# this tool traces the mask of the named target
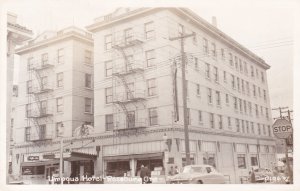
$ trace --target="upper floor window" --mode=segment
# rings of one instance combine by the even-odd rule
[[[33,69],[33,66],[34,62],[33,64],[34,60],[33,57],[29,57],[31,58],[28,58],[27,63],[27,69],[28,71]]]
[[[192,36],[193,40],[193,44],[196,45],[198,44],[197,36],[195,32],[193,32],[193,38]]]
[[[33,89],[32,84],[32,80],[28,80],[27,83],[27,94],[28,94],[32,93]]]
[[[26,142],[30,141],[31,137],[31,127],[25,127],[25,140]]]
[[[210,78],[210,64],[206,63],[205,64],[206,68],[205,69],[206,78]]]
[[[210,113],[210,127],[213,128],[214,128],[214,114],[212,113]]]
[[[155,50],[153,49],[151,50],[149,50],[145,52],[146,58],[147,67],[150,67],[155,65]]]
[[[194,57],[194,62],[196,71],[197,70],[199,70],[199,65],[198,58],[196,57]]]
[[[149,121],[150,125],[158,125],[158,117],[157,108],[149,108]]]
[[[251,66],[251,77],[254,77],[254,68],[255,67]]]
[[[91,63],[92,65],[92,52],[88,50],[85,50],[85,54],[84,61],[85,63],[90,65]]]
[[[48,53],[45,53],[41,55],[41,61],[42,63],[40,64],[44,65],[48,64]]]
[[[234,75],[231,75],[232,81],[232,88],[235,89],[235,79]]]
[[[209,51],[208,48],[208,40],[205,38],[203,38],[203,52],[206,54],[210,53],[207,51]]]
[[[108,36],[107,34],[104,38],[104,49],[106,50],[110,50],[112,47],[112,36],[110,33]]]
[[[221,48],[221,56],[224,61],[225,59],[225,52],[224,48]]]
[[[237,71],[238,69],[238,57],[237,56],[233,57],[235,58],[235,67]]]
[[[58,49],[57,54],[58,60],[58,64],[60,64],[64,63],[64,49],[62,48],[60,49]]]
[[[152,21],[144,24],[145,36],[146,39],[151,39],[155,37],[154,22]]]
[[[224,83],[227,83],[227,74],[225,70],[223,73],[223,77]]]
[[[113,114],[107,114],[109,115],[105,115],[105,125],[106,131],[112,131],[114,128],[114,123]]]
[[[265,81],[264,77],[264,73],[262,71],[261,74],[261,80],[263,84]]]
[[[155,96],[157,94],[156,89],[156,81],[153,77],[152,79],[147,80],[148,94],[150,96]]]
[[[222,115],[218,115],[218,119],[219,129],[223,129],[223,126]]]
[[[133,39],[133,29],[131,28],[127,28],[129,29],[125,29],[124,32],[124,36],[125,44],[126,44],[130,43]]]
[[[236,131],[239,132],[240,132],[240,120],[238,119],[236,119]]]
[[[92,88],[92,75],[90,74],[85,74],[85,87],[90,88]]]
[[[182,24],[178,24],[178,31],[179,35],[183,35],[184,33],[184,26]]]
[[[63,98],[61,97],[57,98],[56,99],[56,104],[57,112],[63,112]]]
[[[110,61],[106,61],[105,64],[105,76],[107,77],[112,76],[113,70],[112,64],[113,66],[111,59]]]
[[[196,84],[196,94],[199,95],[200,95],[200,85],[198,84]]]
[[[211,44],[212,48],[211,53],[212,51],[212,55],[215,59],[217,56],[216,47],[215,43],[213,43]]]
[[[198,111],[198,121],[200,125],[203,121],[202,115],[202,111]]]
[[[85,98],[85,112],[90,113],[92,113],[92,99],[90,98]]]
[[[216,102],[219,107],[221,105],[221,101],[220,92],[218,91],[216,91]]]
[[[216,67],[214,67],[214,78],[215,82],[218,82],[219,81],[218,68]]]
[[[229,62],[230,66],[233,66],[233,57],[232,53],[229,53]]]
[[[113,99],[113,92],[112,87],[107,87],[109,88],[105,88],[105,103],[107,104],[112,103]]]
[[[248,67],[246,62],[244,62],[244,71],[247,76],[248,74]]]
[[[208,96],[208,103],[211,104],[212,104],[212,89],[210,88],[207,89],[208,93],[207,92]]]

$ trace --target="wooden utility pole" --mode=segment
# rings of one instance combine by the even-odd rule
[[[182,96],[183,102],[184,128],[185,143],[186,159],[186,164],[189,165],[191,164],[190,157],[189,138],[188,128],[187,103],[187,91],[186,72],[186,54],[184,50],[184,42],[185,38],[191,37],[195,35],[194,33],[190,34],[184,34],[183,30],[179,37],[170,38],[169,40],[173,41],[174,40],[180,40],[181,48],[181,54],[182,68],[181,66],[182,72]]]
[[[283,118],[282,113],[284,112],[281,110],[286,109],[288,109],[288,107],[279,107],[277,108],[272,108],[272,110],[279,110],[280,114],[280,118]]]

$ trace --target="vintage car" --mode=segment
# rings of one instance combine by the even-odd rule
[[[167,183],[174,184],[224,184],[225,182],[225,177],[220,173],[215,170],[212,166],[208,165],[187,165],[189,166],[185,166],[182,172],[168,179]]]

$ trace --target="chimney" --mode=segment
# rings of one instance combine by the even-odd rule
[[[217,20],[215,16],[213,16],[212,19],[212,25],[217,28]]]

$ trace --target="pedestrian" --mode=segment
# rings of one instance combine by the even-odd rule
[[[145,179],[146,176],[147,170],[144,166],[145,165],[141,165],[140,174],[140,176],[142,180],[142,184],[143,184],[147,183],[145,181]]]
[[[169,175],[172,176],[174,175],[174,170],[173,166],[171,166],[169,171]]]
[[[177,166],[175,166],[174,173],[175,174],[179,174],[179,171]]]
[[[144,177],[145,179],[145,183],[147,184],[152,183],[151,178],[151,171],[148,165],[146,165],[145,169],[146,167],[146,176]]]
[[[250,174],[250,182],[252,183],[256,183],[255,175],[253,167],[252,170]]]

